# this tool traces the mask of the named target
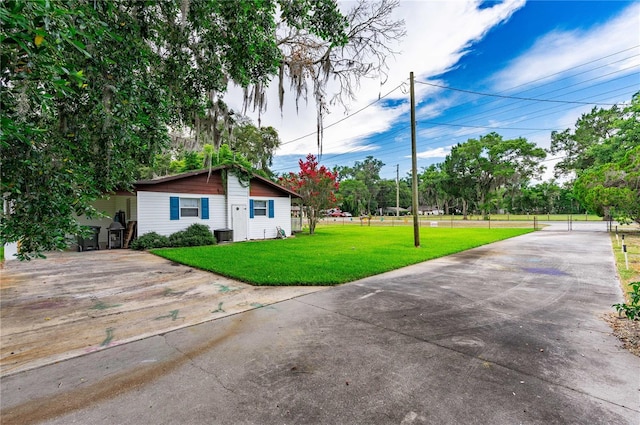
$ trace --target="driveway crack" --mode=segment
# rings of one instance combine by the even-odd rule
[[[301,299],[294,300],[306,305],[312,307],[355,321],[406,337],[428,344],[435,346],[439,348],[459,354],[467,358],[491,363],[497,366],[516,373],[521,374],[529,378],[539,380],[553,386],[584,395],[608,404],[614,405],[629,411],[636,412],[640,411],[632,407],[621,404],[586,392],[530,373],[481,356],[474,356],[455,348],[443,345],[428,339],[423,338],[391,328],[340,312],[310,303],[306,302]]]
[[[214,372],[205,368],[198,363],[195,358],[196,356],[191,356],[189,353],[182,350],[177,346],[170,344],[166,337],[166,334],[159,335],[163,338],[164,343],[170,348],[178,353],[178,355],[184,357],[188,359],[188,364],[192,367],[196,369],[209,376],[213,377],[220,386],[227,391],[231,393],[236,394],[234,390],[225,385],[221,378]]]

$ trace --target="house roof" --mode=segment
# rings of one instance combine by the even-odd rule
[[[151,185],[163,183],[195,176],[211,172],[220,171],[224,169],[232,169],[233,166],[223,165],[221,166],[217,166],[210,168],[186,172],[178,174],[160,177],[152,179],[141,180],[134,182],[134,187],[141,185]],[[257,174],[252,173],[251,179],[259,180],[259,181],[276,189],[297,198],[301,198],[301,195]]]

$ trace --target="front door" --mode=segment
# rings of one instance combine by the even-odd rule
[[[234,242],[239,241],[247,241],[247,222],[248,218],[247,211],[247,206],[243,204],[241,205],[232,205],[232,218],[233,240]]]

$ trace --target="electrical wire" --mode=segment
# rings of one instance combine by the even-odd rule
[[[461,92],[473,94],[490,97],[494,97],[506,99],[512,99],[517,100],[541,102],[556,103],[568,104],[587,105],[592,105],[594,103],[577,101],[559,100],[550,99],[530,98],[525,97],[511,96],[496,94],[480,92],[447,86],[421,81],[415,81],[415,83],[421,84],[429,86],[436,87],[448,90]],[[607,106],[615,106],[615,103],[599,103],[596,105]]]
[[[324,129],[328,129],[350,118],[372,106],[379,102],[383,99],[387,97],[398,89],[402,87],[405,83],[403,82],[387,93],[376,100],[356,111],[343,118],[324,127]],[[280,146],[290,144],[308,137],[314,136],[317,134],[315,131],[308,134],[304,135],[283,143],[282,142]]]
[[[484,104],[496,102],[500,100],[512,100],[516,103],[556,103],[560,105],[551,109],[563,108],[568,105],[585,106],[608,106],[619,105],[619,103],[593,102],[585,101],[591,98],[599,98],[605,95],[631,88],[638,89],[638,84],[631,85],[606,92],[593,95],[577,100],[559,100],[554,98],[548,99],[536,97],[513,96],[496,93],[487,93],[420,81],[416,81],[416,83],[464,93],[497,98]],[[503,130],[528,131],[532,134],[549,131],[562,130],[558,128],[505,127],[473,125],[467,123],[479,120],[487,111],[460,118],[451,122],[445,122],[421,120],[416,124],[420,126],[427,124],[439,127],[455,127],[479,130]],[[594,71],[635,57],[640,55],[634,55],[571,75],[567,77],[524,90],[525,92],[551,84],[555,84],[559,81]],[[382,100],[406,84],[406,80],[389,92],[350,115],[325,127],[328,128],[341,123]],[[545,95],[564,90],[570,87],[577,86],[609,76],[619,72],[629,71],[632,67],[616,71],[543,93]],[[360,145],[345,152],[337,154],[323,156],[325,161],[362,152],[372,152],[365,146]],[[543,114],[525,117],[512,121],[513,124],[557,113],[547,108],[533,112],[544,112]],[[636,48],[640,46],[636,46],[572,67],[573,70],[602,60]],[[566,73],[566,69],[514,87],[515,88],[529,85],[535,82],[548,79],[553,76]],[[587,89],[613,82],[620,79],[609,79],[608,80],[594,85],[557,96],[564,96],[568,94],[582,92]],[[410,128],[405,126],[391,133],[387,133],[380,135],[386,139]],[[313,132],[281,144],[282,145],[289,144],[317,134]],[[379,149],[396,142],[390,141],[376,142]],[[421,143],[420,148],[438,143],[438,140],[430,143]],[[397,152],[398,149],[385,149],[385,154]],[[462,119],[466,120],[467,124],[454,124]],[[372,142],[378,137],[374,136],[365,138]],[[405,150],[406,146],[400,146],[399,150]],[[629,78],[630,75],[626,75],[620,78]],[[495,109],[505,108],[505,104],[500,107]],[[353,140],[353,138],[343,140]],[[287,170],[292,168],[287,166]],[[469,132],[473,134],[477,132]]]

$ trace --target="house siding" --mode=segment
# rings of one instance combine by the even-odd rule
[[[151,192],[178,193],[194,195],[198,194],[215,195],[224,195],[224,190],[223,181],[221,176],[221,172],[218,170],[210,174],[205,173],[180,179],[172,180],[155,184],[137,184],[137,191]]]
[[[269,218],[268,214],[265,216],[256,216],[249,220],[249,239],[274,239],[277,235],[277,231],[276,227],[282,228],[287,236],[291,236],[291,214],[290,216],[291,201],[290,197],[256,197],[252,196],[251,199],[256,200],[263,200],[268,202],[272,199],[274,207],[274,218]]]
[[[227,220],[225,199],[224,195],[218,195],[187,193],[175,193],[138,191],[137,196],[137,201],[138,235],[140,236],[150,232],[156,232],[159,234],[167,236],[178,231],[186,229],[190,225],[195,223],[202,224],[209,226],[212,231],[218,228],[226,227]],[[198,217],[182,217],[177,220],[170,220],[170,197],[209,198],[209,219],[207,220]]]
[[[102,247],[106,246],[108,238],[107,229],[117,211],[125,211],[126,221],[137,221],[137,237],[153,231],[167,236],[196,223],[207,225],[211,230],[226,228],[234,229],[233,240],[238,241],[253,239],[275,238],[277,234],[276,227],[282,228],[287,235],[291,235],[291,195],[288,191],[261,178],[252,178],[249,186],[245,188],[232,170],[222,171],[218,169],[211,172],[196,172],[191,174],[171,176],[157,180],[146,180],[135,184],[136,193],[121,191],[107,199],[98,200],[94,205],[109,216],[100,220],[88,220],[84,217],[78,219],[82,224],[100,226],[101,230],[99,239]],[[171,197],[208,199],[209,211],[209,219],[202,219],[203,209],[200,209],[200,217],[178,217],[171,220]],[[251,200],[265,200],[269,207],[266,216],[251,218],[249,213]],[[236,205],[245,207],[235,212],[236,220],[241,220],[234,225],[232,207]],[[246,218],[241,212],[246,210]]]
[[[101,227],[98,240],[100,244],[101,248],[106,248],[108,241],[107,228],[114,220],[116,211],[124,211],[126,220],[128,221],[137,220],[137,212],[136,197],[132,195],[113,195],[107,198],[98,199],[92,204],[98,212],[106,214],[106,217],[89,219],[85,216],[77,217],[78,224],[92,226],[97,226]]]
[[[232,228],[232,216],[231,209],[232,205],[246,205],[247,209],[249,206],[248,198],[249,194],[249,188],[243,186],[238,178],[233,173],[228,173],[227,178],[227,203],[226,207],[227,211],[227,222],[225,227]]]
[[[255,179],[251,181],[250,190],[250,197],[268,197],[272,198],[277,197],[288,197],[290,196],[273,187],[268,185],[260,180]]]

